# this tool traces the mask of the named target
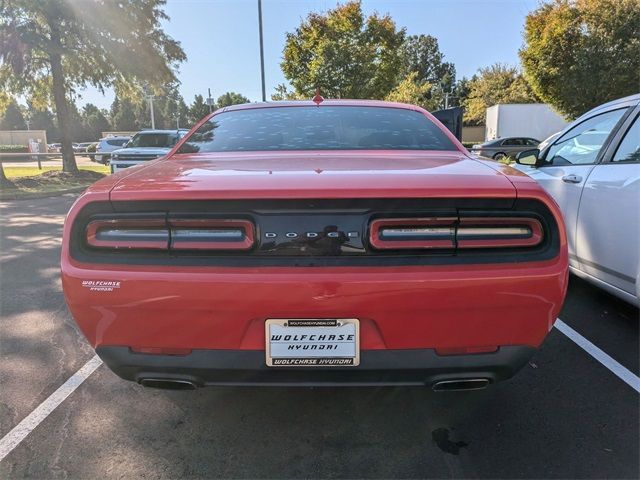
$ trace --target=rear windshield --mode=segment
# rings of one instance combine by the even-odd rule
[[[406,109],[379,107],[320,106],[303,107],[273,107],[231,111],[217,114],[197,129],[180,148],[179,153],[248,151],[328,150],[457,150],[452,141],[430,120],[419,112]]]
[[[178,133],[141,133],[135,135],[127,145],[127,148],[145,147],[166,148],[172,147],[177,143],[178,137]]]

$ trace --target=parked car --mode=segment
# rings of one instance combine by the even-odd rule
[[[74,144],[74,152],[79,153],[87,153],[88,149],[89,145],[90,146],[95,142],[82,142],[84,143],[80,143]]]
[[[100,180],[80,196],[65,219],[61,262],[64,297],[78,325],[104,362],[121,377],[149,386],[172,388],[238,384],[366,385],[373,384],[430,385],[436,390],[476,389],[511,376],[525,365],[552,327],[566,294],[568,269],[565,229],[558,206],[533,179],[508,166],[473,158],[447,129],[420,107],[377,101],[317,100],[238,105],[220,110],[180,141],[168,155],[144,167],[126,170]]]
[[[540,142],[536,139],[524,137],[510,137],[506,138],[501,138],[472,146],[471,152],[478,155],[496,160],[501,160],[507,157],[515,157],[516,154],[522,151],[529,150],[538,146]]]
[[[49,153],[60,153],[62,144],[60,143],[52,143],[47,145],[47,149]]]
[[[569,243],[570,268],[572,272],[632,304],[640,305],[640,217],[637,212],[640,204],[640,94],[605,104],[590,111],[569,125],[541,151],[536,149],[520,153],[516,158],[520,169],[538,181],[558,202],[565,218]]]
[[[187,129],[182,129],[178,130],[145,130],[137,133],[131,139],[123,148],[115,150],[111,153],[111,160],[110,164],[112,173],[166,155],[175,145],[188,131]]]
[[[94,157],[95,161],[106,165],[109,161],[112,152],[124,146],[132,137],[126,136],[111,136],[100,139],[96,148],[96,154]]]

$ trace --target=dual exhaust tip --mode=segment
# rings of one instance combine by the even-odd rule
[[[466,378],[464,379],[455,379],[438,381],[432,385],[433,391],[437,392],[460,391],[468,391],[485,389],[491,383],[488,378]],[[190,380],[177,379],[143,378],[139,382],[143,387],[156,388],[168,390],[194,390],[198,388],[198,385]]]

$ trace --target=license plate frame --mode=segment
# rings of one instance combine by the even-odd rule
[[[360,362],[360,319],[349,318],[272,318],[265,321],[265,360],[267,366],[276,368],[285,367],[306,367],[319,368],[342,367],[357,367]],[[284,356],[282,349],[286,347],[289,351],[289,344],[297,348],[290,355]],[[272,341],[272,330],[274,335],[282,334],[282,338]],[[309,339],[314,336],[326,335],[326,339],[321,340],[317,338]],[[285,340],[286,335],[298,337]],[[340,340],[340,335],[344,335],[348,337]],[[353,340],[349,339],[348,335],[353,335]],[[336,337],[329,341],[330,336]]]

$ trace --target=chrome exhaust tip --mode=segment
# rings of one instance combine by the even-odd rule
[[[169,390],[194,390],[198,387],[196,384],[188,380],[167,379],[149,378],[144,378],[139,380],[139,384],[145,387],[162,389]]]
[[[489,379],[485,378],[471,378],[467,379],[456,379],[439,381],[433,384],[432,387],[433,391],[439,392],[450,391],[462,391],[481,390],[486,388],[491,383]]]

